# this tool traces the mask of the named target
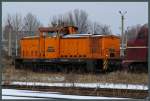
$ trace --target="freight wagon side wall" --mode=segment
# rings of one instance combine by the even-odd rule
[[[126,50],[126,55],[125,60],[127,60],[131,62],[146,62],[148,57],[148,48],[145,46],[135,46],[133,47],[128,47]]]
[[[125,56],[124,60],[128,61],[129,62],[146,62],[148,57],[148,44],[147,35],[148,31],[147,33],[139,33],[136,39],[134,40],[132,40],[128,41],[128,43]]]

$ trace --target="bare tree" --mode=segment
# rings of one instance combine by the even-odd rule
[[[56,27],[65,25],[64,24],[65,22],[68,26],[68,21],[65,20],[68,18],[65,19],[66,16],[64,15],[58,15],[56,16],[57,15],[53,16],[52,20],[50,22],[49,26]]]
[[[102,33],[102,34],[107,35],[112,34],[110,27],[107,25],[103,25],[102,27],[101,25]]]
[[[78,28],[79,33],[87,33],[88,27],[89,29],[89,24],[88,15],[85,11],[76,9],[71,13],[71,12],[68,14],[70,19],[70,24],[77,26]]]
[[[90,21],[88,18],[88,14],[83,10],[76,9],[74,10],[69,12],[63,15],[54,16],[52,20],[50,25],[54,27],[56,27],[56,25],[59,26],[66,26],[64,25],[73,26],[77,26],[78,28],[78,33],[87,33],[91,32],[89,33],[100,34],[104,34],[106,35],[111,34],[111,31],[109,26],[100,24],[96,22],[92,23]]]
[[[16,45],[15,51],[16,57],[18,55],[18,51],[19,47],[18,48],[19,44],[18,42],[19,36],[19,31],[23,30],[22,29],[22,19],[21,15],[17,14],[13,16],[12,25],[13,25],[13,29],[16,35],[15,40],[15,47]]]
[[[125,35],[127,36],[127,40],[130,40],[135,39],[141,27],[141,25],[139,24],[137,25],[126,28],[128,29],[125,31]]]
[[[8,14],[6,20],[5,24],[4,37],[7,41],[8,39],[8,52],[9,50],[8,55],[11,56],[12,52],[16,51],[15,54],[16,53],[17,55],[17,51],[15,50],[17,50],[18,44],[18,33],[20,29],[21,31],[22,25],[22,19],[21,15],[16,13],[17,14],[13,15]],[[17,48],[14,48],[15,47]]]
[[[148,23],[147,23],[142,26],[148,28]]]
[[[2,25],[2,31],[1,38],[2,36],[2,41],[5,40],[4,36],[5,26]]]
[[[5,22],[3,34],[5,40],[7,40],[7,41],[4,45],[4,43],[3,41],[4,46],[3,44],[3,48],[6,47],[7,48],[6,51],[8,52],[7,55],[7,56],[11,57],[12,55],[12,34],[11,36],[12,32],[11,34],[12,26],[12,21],[11,23],[12,19],[11,16],[8,14]]]
[[[12,39],[15,40],[17,33],[22,30],[23,25],[22,24],[22,18],[20,14],[16,13],[17,14],[13,15],[8,14],[4,25],[5,26],[4,33],[4,37],[7,41],[8,37],[8,31],[10,27],[11,29]]]
[[[22,16],[20,14],[16,14],[12,16],[12,20],[13,30],[14,32],[15,30],[16,34],[20,31],[21,31],[22,27]]]
[[[38,29],[41,25],[42,27],[42,25],[35,15],[31,14],[33,13],[28,13],[24,18],[23,22],[24,24],[23,29],[24,31],[28,31],[29,33],[27,34],[32,35],[33,35],[34,32],[38,31]]]
[[[89,30],[90,33],[97,34],[107,35],[112,34],[111,31],[110,27],[107,25],[103,25],[96,22],[92,23],[91,24]]]
[[[12,29],[12,18],[10,14],[8,14],[5,20],[3,34],[3,36],[5,40],[9,40],[8,39],[10,28]]]
[[[57,25],[58,26],[62,26],[66,25],[71,26],[77,26],[78,28],[78,32],[81,33],[87,33],[89,25],[88,16],[88,15],[85,11],[76,9],[73,11],[71,11],[63,15],[55,16],[53,18],[51,22],[50,22],[53,27]]]
[[[101,28],[100,24],[99,24],[96,22],[90,24],[89,32],[95,34],[100,34],[101,30]]]

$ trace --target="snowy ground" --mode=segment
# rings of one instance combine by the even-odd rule
[[[49,86],[64,87],[69,87],[73,86],[76,87],[91,88],[107,88],[122,89],[129,89],[144,90],[148,90],[148,86],[146,85],[131,84],[121,84],[107,83],[48,83],[34,82],[11,82],[10,85],[24,85],[39,86]]]
[[[11,95],[12,96],[2,96],[2,99],[44,99],[42,98],[38,98],[26,97],[15,96]]]
[[[64,95],[58,92],[46,92],[38,91],[24,90],[8,89],[2,89],[2,99],[75,99],[79,100],[77,99],[88,100],[86,99],[91,100],[106,99],[110,100],[108,99],[129,99],[127,98],[120,98],[110,97],[106,97],[90,96],[85,96],[69,95]]]

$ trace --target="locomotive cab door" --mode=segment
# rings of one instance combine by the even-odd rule
[[[44,32],[40,32],[40,36],[39,45],[40,50],[39,48],[40,52],[40,56],[41,58],[45,58],[45,41],[46,33]]]
[[[99,38],[97,37],[91,37],[90,40],[90,50],[92,58],[98,58],[100,54],[100,47]]]

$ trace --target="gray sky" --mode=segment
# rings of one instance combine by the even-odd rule
[[[8,13],[13,14],[19,13],[23,16],[24,16],[29,12],[30,12],[37,16],[37,17],[41,22],[44,26],[48,26],[48,24],[54,15],[63,14],[75,9],[80,9],[84,10],[89,14],[89,18],[91,21],[95,21],[101,23],[101,24],[105,24],[110,26],[113,33],[116,34],[118,34],[122,31],[119,29],[121,25],[120,13],[119,15],[118,10],[127,11],[127,13],[125,16],[125,30],[128,26],[132,26],[138,24],[143,24],[148,23],[148,3],[146,2],[3,2],[2,5],[2,21],[4,21]]]

